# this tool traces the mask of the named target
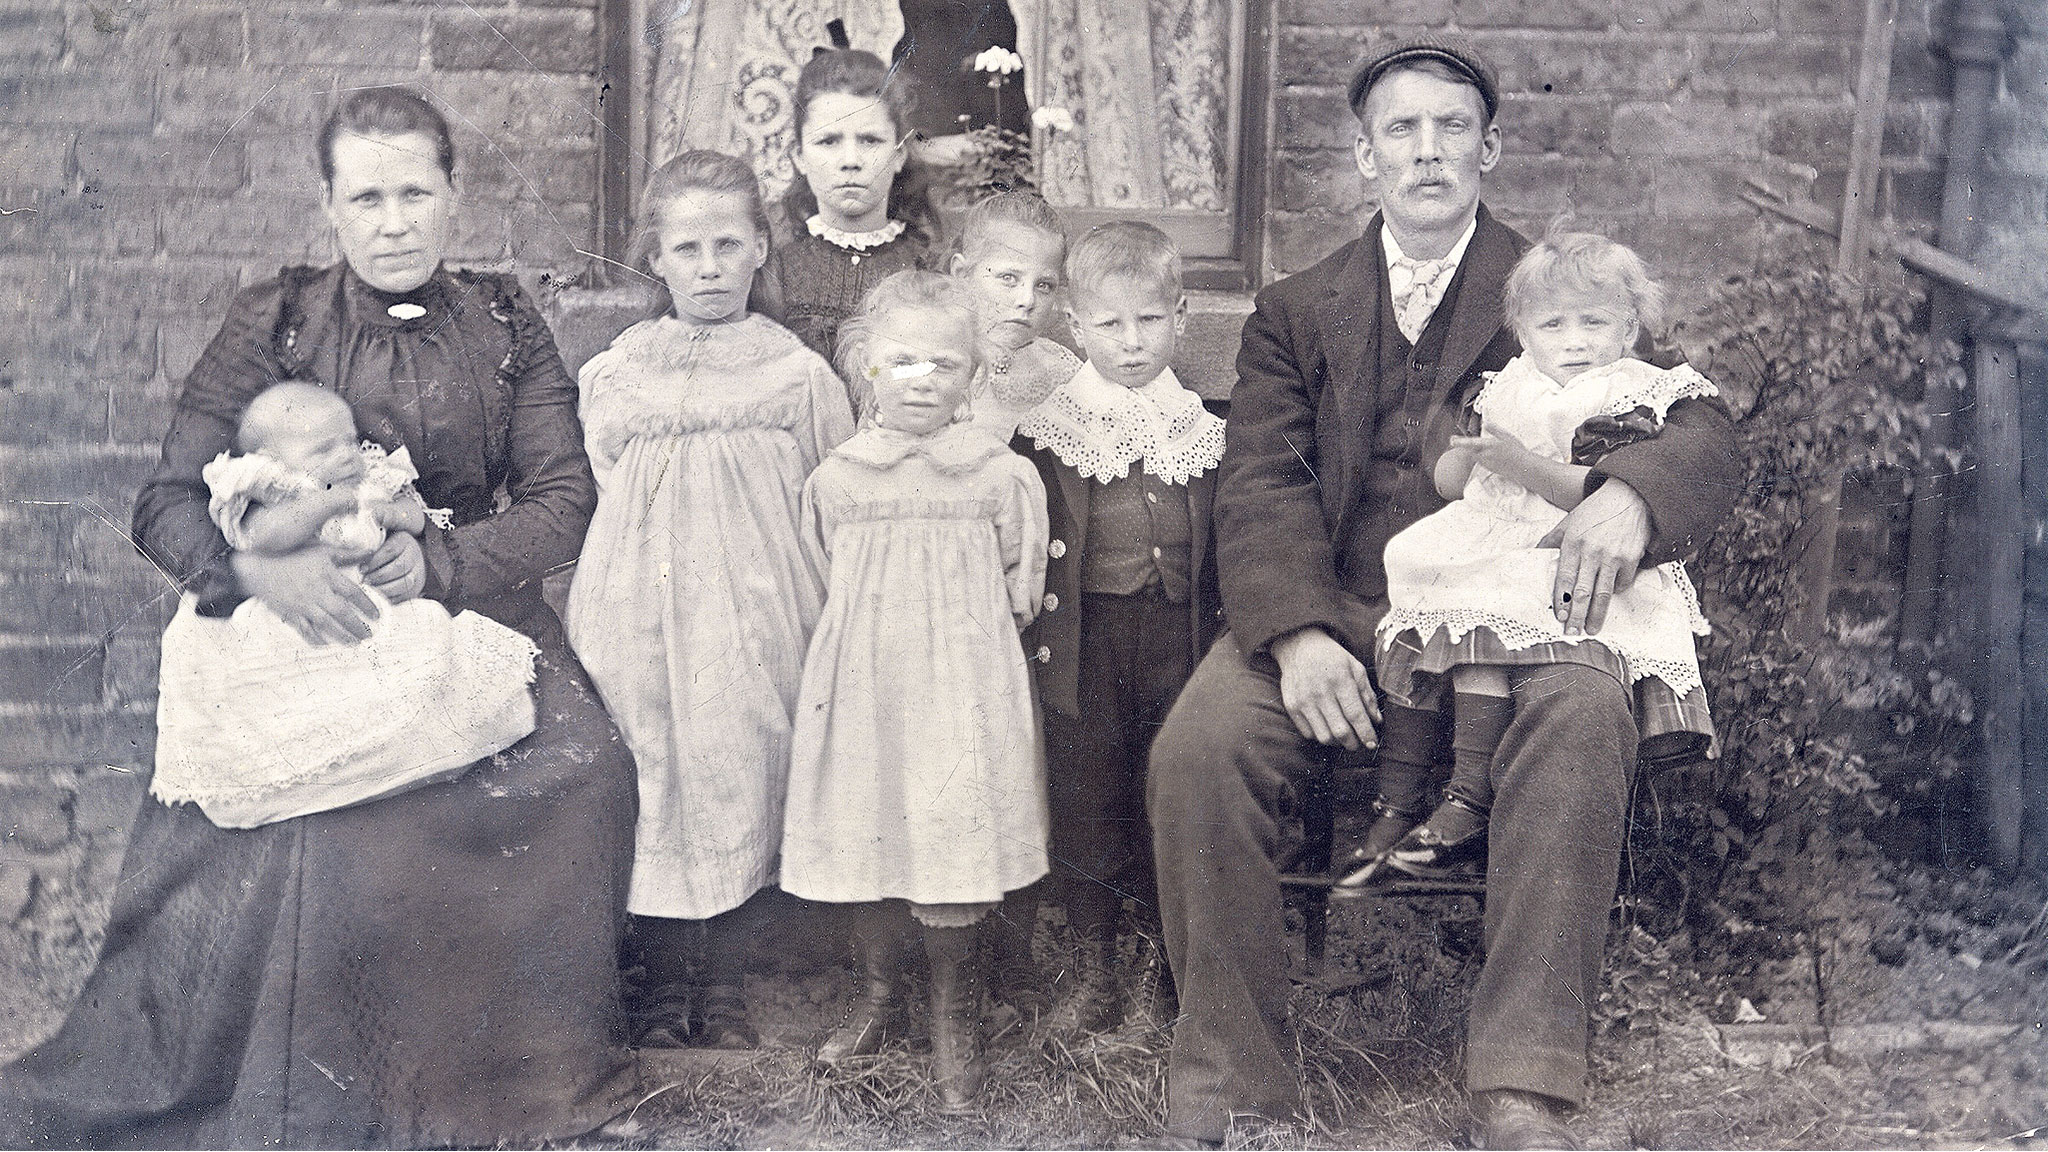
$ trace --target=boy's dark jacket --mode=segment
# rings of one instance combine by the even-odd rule
[[[1045,596],[1039,615],[1025,636],[1025,651],[1032,661],[1039,690],[1046,706],[1067,716],[1077,716],[1083,595],[1080,586],[1090,502],[1101,481],[1087,478],[1021,433],[1012,442],[1013,449],[1030,459],[1039,470],[1046,490],[1050,531]],[[1198,662],[1221,629],[1222,617],[1211,525],[1217,469],[1211,469],[1186,484],[1191,523],[1189,605],[1194,662]]]
[[[1375,626],[1386,608],[1385,545],[1393,533],[1445,504],[1435,491],[1430,472],[1484,373],[1500,369],[1520,349],[1500,318],[1505,279],[1528,243],[1481,208],[1473,239],[1454,281],[1459,295],[1432,382],[1434,394],[1421,450],[1401,473],[1389,504],[1376,507],[1365,489],[1379,401],[1376,352],[1386,283],[1378,214],[1355,239],[1313,267],[1261,290],[1244,332],[1215,504],[1215,546],[1229,626],[1248,653],[1304,625],[1321,626],[1362,658],[1372,650]],[[1742,483],[1741,464],[1726,411],[1711,401],[1685,400],[1671,406],[1661,435],[1617,448],[1602,458],[1588,486],[1610,476],[1625,481],[1648,505],[1653,529],[1646,566],[1693,552],[1728,512]]]

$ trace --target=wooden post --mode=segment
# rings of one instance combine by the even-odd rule
[[[1866,0],[1865,23],[1859,65],[1849,167],[1844,194],[1836,272],[1853,276],[1861,269],[1869,241],[1868,223],[1873,219],[1887,108],[1898,0]]]
[[[2024,615],[2020,640],[2020,663],[2025,679],[2022,692],[2021,760],[2025,774],[2024,786],[2025,818],[2021,835],[2021,867],[2039,875],[2048,875],[2048,467],[2039,466],[2038,452],[2035,465],[2022,468],[2021,542],[2023,559]],[[2042,312],[2032,333],[2019,334],[2021,403],[2020,422],[2022,442],[2041,443],[2048,430],[2048,311]]]
[[[1939,239],[1942,250],[1967,257],[1975,246],[1975,185],[1999,66],[2006,48],[2006,30],[1993,0],[1956,0],[1943,30],[1945,51],[1954,68]],[[1953,413],[1963,400],[1943,382],[1933,381],[1927,395],[1934,417],[1925,438],[1931,461],[1917,473],[1910,520],[1907,561],[1898,632],[1902,668],[1917,674],[1916,659],[1935,634],[1947,533],[1943,525],[1951,498],[1948,467],[1934,457],[1957,440]],[[1930,331],[1939,339],[1962,338],[1962,308],[1954,293],[1938,283],[1933,291]]]
[[[1977,652],[1981,663],[1977,703],[1982,751],[1979,789],[1993,862],[2000,871],[2010,873],[2019,865],[2025,813],[2025,772],[2020,735],[2024,690],[2020,648],[2023,608],[2023,525],[2021,406],[2017,351],[2013,344],[1983,333],[1977,340],[1974,361],[1976,434],[1979,464],[1976,491],[1979,544],[1971,561],[1973,594],[1979,599]]]

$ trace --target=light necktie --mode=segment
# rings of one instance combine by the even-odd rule
[[[1455,265],[1447,260],[1419,260],[1403,256],[1395,259],[1389,267],[1389,284],[1397,323],[1403,334],[1411,344],[1417,341],[1439,303]]]

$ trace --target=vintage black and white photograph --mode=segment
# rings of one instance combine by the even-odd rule
[[[2048,1114],[2048,0],[0,0],[0,1148],[2046,1148]]]

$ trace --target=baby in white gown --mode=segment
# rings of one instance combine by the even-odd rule
[[[246,599],[226,618],[200,616],[194,596],[187,594],[164,636],[158,707],[159,733],[152,793],[165,803],[194,802],[219,827],[244,828],[372,800],[457,776],[473,763],[515,744],[536,726],[530,686],[537,649],[526,636],[472,611],[452,615],[436,601],[417,599],[394,605],[365,584],[379,612],[368,638],[353,644],[312,645],[259,599]],[[431,513],[411,485],[418,476],[404,447],[394,454],[358,439],[351,411],[341,396],[314,383],[287,380],[254,398],[237,430],[236,453],[223,453],[202,470],[211,494],[209,513],[235,551],[284,556],[317,545],[354,574],[393,530],[420,534]]]

